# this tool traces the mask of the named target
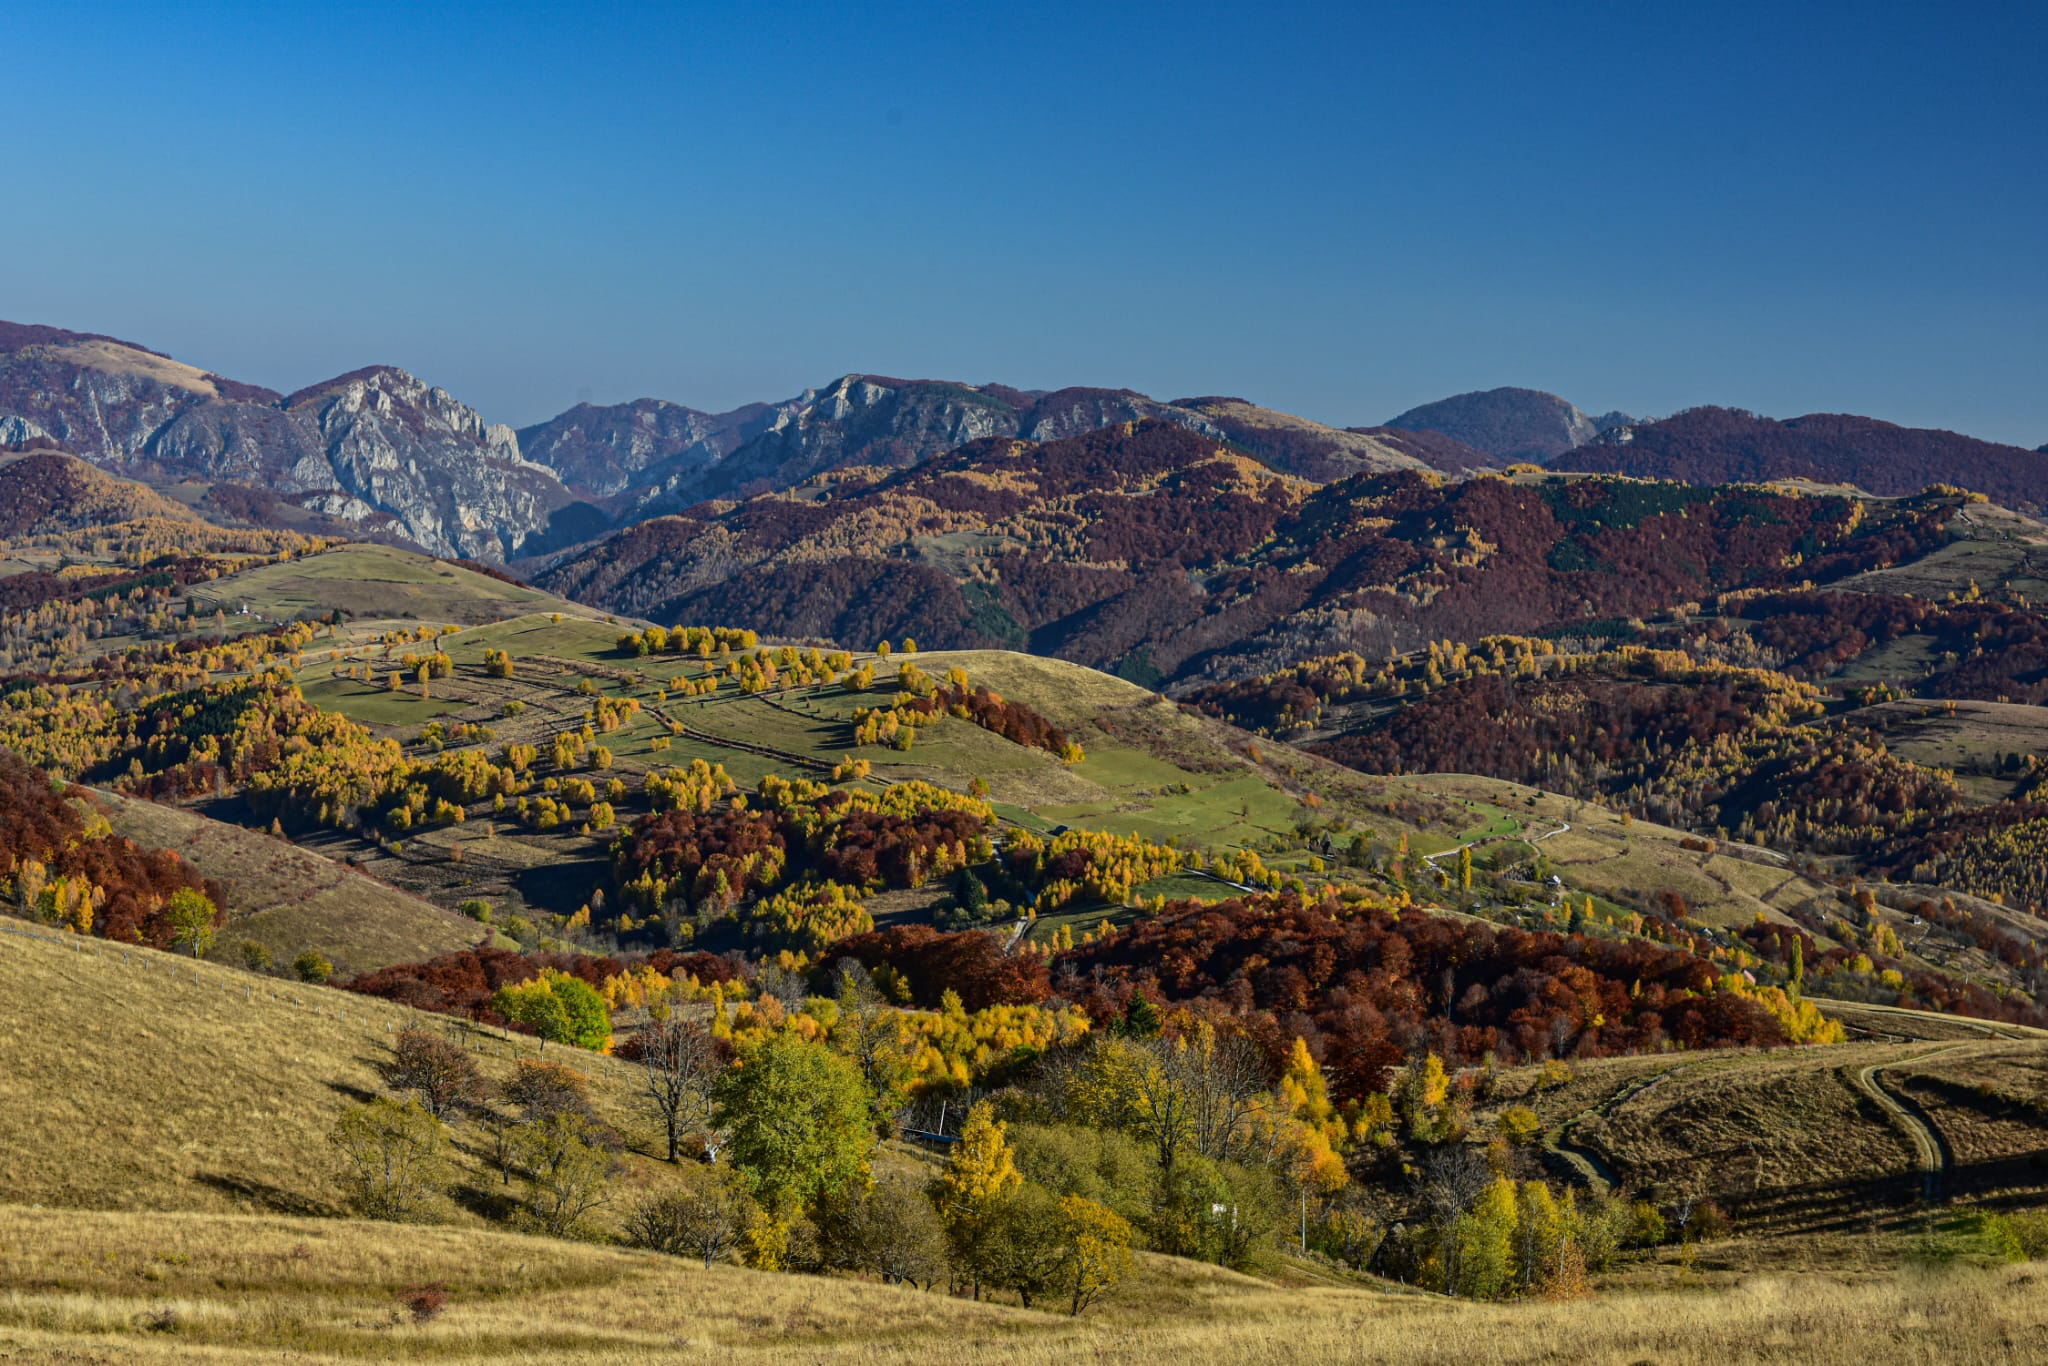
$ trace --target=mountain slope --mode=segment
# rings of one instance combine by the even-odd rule
[[[1361,473],[1424,467],[1458,475],[1497,467],[1501,462],[1474,448],[1432,432],[1415,433],[1386,427],[1337,429],[1233,398],[1177,399],[1165,416],[1203,434],[1216,436],[1252,454],[1277,469],[1322,483]],[[1197,415],[1202,421],[1187,421],[1178,415],[1183,411]]]
[[[1603,429],[1628,419],[1616,413],[1595,420],[1555,394],[1523,388],[1504,387],[1458,395],[1412,409],[1388,421],[1388,428],[1436,432],[1506,462],[1527,461],[1542,463],[1596,438]]]
[[[762,426],[775,409],[767,404],[751,404],[728,413],[712,414],[660,399],[644,398],[605,407],[582,403],[545,422],[518,430],[519,449],[528,459],[551,468],[566,485],[595,497],[610,497],[648,481],[687,477],[717,463]]]
[[[1428,470],[1357,476],[1324,487],[1278,474],[1230,448],[1166,421],[1149,421],[1044,444],[988,439],[902,471],[857,475],[647,522],[564,560],[536,580],[551,591],[612,610],[669,621],[750,621],[771,632],[859,643],[911,634],[927,647],[1005,644],[1108,668],[1145,683],[1254,671],[1339,647],[1379,653],[1436,638],[1648,613],[1723,589],[1837,577],[1924,554],[1941,540],[1955,501],[1930,500],[1866,515],[1853,500],[1736,490],[1710,492],[1597,479],[1483,478],[1449,484]]]
[[[1907,428],[1861,416],[1816,414],[1780,421],[1733,409],[1702,406],[1659,421],[1620,426],[1554,461],[1556,468],[1625,474],[1703,484],[1799,478],[1854,485],[1883,496],[1907,495],[1936,484],[1961,485],[2006,506],[2037,513],[2048,509],[2048,459],[2019,447],[1998,445],[1943,430]]]

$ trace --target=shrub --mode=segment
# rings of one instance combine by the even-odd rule
[[[2030,1254],[2019,1232],[2008,1218],[1987,1210],[1969,1210],[1941,1222],[1914,1243],[1908,1254],[1909,1260],[1923,1266],[1990,1265],[2026,1260]]]
[[[582,1113],[566,1112],[521,1124],[512,1137],[512,1159],[527,1185],[526,1218],[538,1230],[558,1237],[577,1232],[586,1217],[609,1201],[611,1182],[619,1167],[606,1132]]]
[[[1503,1110],[1498,1119],[1498,1126],[1501,1137],[1511,1144],[1517,1146],[1526,1146],[1541,1141],[1544,1132],[1541,1121],[1533,1109],[1522,1105],[1512,1105]]]
[[[408,1289],[400,1294],[399,1300],[416,1324],[424,1324],[438,1317],[446,1308],[450,1296],[439,1282]]]
[[[352,1205],[366,1217],[401,1221],[420,1218],[444,1190],[448,1177],[448,1142],[443,1126],[416,1101],[399,1102],[381,1096],[345,1112],[330,1133],[330,1140],[340,1157]]]
[[[820,1200],[816,1220],[821,1258],[827,1266],[875,1275],[890,1284],[911,1284],[928,1290],[948,1273],[949,1265],[946,1233],[938,1214],[915,1176],[902,1171],[880,1173],[866,1190],[848,1186]]]
[[[2011,1231],[2025,1257],[2030,1260],[2048,1259],[2048,1209],[2031,1209],[2009,1213],[2001,1217]]]
[[[1679,1230],[1682,1239],[1691,1242],[1710,1241],[1727,1237],[1731,1230],[1731,1220],[1713,1201],[1701,1200],[1683,1213]]]

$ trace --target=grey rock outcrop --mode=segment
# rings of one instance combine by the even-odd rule
[[[553,472],[522,457],[512,429],[488,424],[445,391],[393,367],[370,367],[284,397],[228,381],[126,342],[33,327],[0,333],[0,433],[15,441],[42,434],[102,466],[133,477],[246,485],[279,494],[304,507],[406,538],[435,553],[504,560],[544,534],[554,512],[574,500]]]

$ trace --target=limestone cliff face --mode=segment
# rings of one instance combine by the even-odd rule
[[[522,458],[515,434],[507,427],[490,425],[446,392],[393,367],[371,367],[282,398],[271,391],[234,383],[128,343],[45,328],[0,328],[0,440],[17,442],[43,435],[104,467],[138,477],[243,485],[281,495],[307,508],[386,534],[400,535],[435,553],[505,560],[545,534],[554,513],[574,500],[551,470]]]
[[[516,435],[507,425],[491,424],[442,389],[392,367],[372,367],[302,391],[285,400],[285,414],[312,433],[325,463],[329,488],[393,515],[408,536],[435,552],[499,560],[512,557],[547,527],[551,514],[572,499],[552,471],[522,457]],[[310,478],[318,472],[310,465],[296,473]]]
[[[1014,435],[1017,415],[1006,401],[971,386],[932,381],[906,381],[849,374],[820,390],[810,391],[773,411],[760,433],[733,451],[726,459],[695,477],[672,481],[667,490],[675,507],[708,497],[734,497],[796,484],[815,474],[849,465],[903,466],[988,435]]]

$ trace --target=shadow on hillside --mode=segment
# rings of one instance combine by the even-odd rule
[[[346,1098],[357,1103],[366,1104],[377,1098],[379,1093],[373,1090],[344,1082],[331,1080],[324,1083],[329,1089]],[[366,1058],[361,1061],[371,1061]]]
[[[326,1217],[338,1212],[330,1205],[237,1173],[199,1173],[196,1179],[202,1184],[268,1212],[305,1217]]]
[[[513,884],[521,898],[530,905],[558,915],[572,915],[582,906],[590,902],[593,892],[608,887],[610,882],[610,865],[603,859],[588,859],[549,864],[523,870],[513,878]]]
[[[500,1185],[480,1186],[466,1183],[452,1188],[449,1193],[451,1199],[464,1209],[493,1222],[502,1222],[511,1218],[519,1209],[519,1204],[513,1193],[513,1188]]]
[[[1753,1232],[1773,1227],[1818,1231],[1854,1231],[1889,1225],[1956,1202],[2004,1204],[2018,1200],[2030,1204],[2048,1190],[2048,1151],[1951,1166],[1933,1188],[1940,1193],[1933,1201],[1924,1197],[1929,1185],[1920,1172],[1890,1174],[1865,1180],[1829,1181],[1774,1187],[1751,1195],[1720,1191],[1713,1196],[1736,1220],[1740,1230]]]

